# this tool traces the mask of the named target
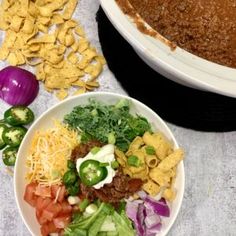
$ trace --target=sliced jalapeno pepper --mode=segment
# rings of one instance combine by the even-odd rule
[[[80,189],[79,188],[79,182],[77,182],[79,181],[75,182],[75,184],[68,187],[67,186],[67,191],[69,195],[74,196],[78,195]]]
[[[99,161],[93,160],[86,160],[80,165],[79,172],[81,182],[87,186],[92,186],[98,183],[106,178],[108,173],[107,168],[103,166],[101,166]]]
[[[77,177],[76,172],[72,170],[69,170],[64,174],[63,179],[63,183],[67,186],[69,186],[73,184],[77,181]]]
[[[30,123],[34,120],[34,114],[30,108],[22,106],[14,106],[9,109],[5,111],[4,116],[4,121],[9,124],[13,126],[24,125],[26,125]]]
[[[27,131],[28,130],[24,127],[9,127],[3,131],[2,137],[3,139],[6,144],[12,147],[18,147],[22,141],[22,140],[25,135]]]
[[[76,165],[74,161],[70,160],[69,161],[68,159],[67,164],[68,169],[73,170],[77,169],[76,168]]]
[[[2,150],[6,145],[5,140],[4,142],[2,135],[3,137],[3,133],[7,128],[7,126],[3,124],[0,124],[0,150]]]
[[[3,150],[2,157],[4,164],[8,166],[14,166],[15,164],[17,154],[18,150],[18,148],[16,147],[7,147],[7,148]]]

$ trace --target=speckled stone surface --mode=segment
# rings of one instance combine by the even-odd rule
[[[170,236],[232,236],[236,235],[236,132],[220,133],[212,133],[198,132],[173,125],[168,124],[180,145],[186,150],[185,168],[186,178],[186,187],[182,207],[175,223],[169,233]],[[0,236],[29,236],[30,234],[24,225],[17,208],[14,197],[13,184],[13,179],[7,172],[1,160],[0,163]],[[76,16],[85,28],[89,38],[96,47],[100,50],[100,45],[98,39],[95,17],[99,4],[97,0],[81,0],[77,11]],[[119,84],[109,70],[106,67],[99,79],[101,86],[98,90],[105,91],[110,91],[124,94],[126,93]],[[44,91],[41,87],[39,96],[31,106],[37,116],[59,101],[50,94]],[[0,101],[0,117],[2,117],[3,113],[8,107],[6,104]],[[0,68],[6,65],[1,61]],[[0,33],[1,39],[4,34]]]

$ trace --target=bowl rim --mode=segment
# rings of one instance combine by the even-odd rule
[[[30,127],[23,140],[18,151],[17,157],[14,170],[14,177],[13,181],[14,187],[14,195],[16,202],[17,207],[21,217],[23,221],[31,235],[35,235],[28,224],[26,219],[23,213],[23,208],[20,204],[19,199],[23,197],[19,194],[19,187],[16,183],[18,178],[20,178],[18,173],[21,165],[21,160],[20,155],[24,147],[28,143],[25,143],[26,138],[30,135],[31,131],[45,116],[53,110],[68,103],[74,100],[80,99],[80,97],[85,98],[89,98],[94,96],[105,95],[112,96],[115,98],[120,99],[124,98],[129,100],[140,107],[145,109],[155,117],[156,117],[161,124],[165,129],[173,142],[174,145],[177,149],[179,146],[172,132],[163,119],[153,110],[143,103],[136,99],[128,95],[118,94],[120,93],[108,92],[94,91],[92,92],[71,97],[70,97],[52,106],[42,113],[34,122]],[[163,235],[166,235],[174,224],[179,213],[182,205],[185,187],[185,175],[184,164],[182,160],[178,166],[180,172],[182,176],[182,181],[178,190],[178,195],[179,200],[176,205],[176,209],[169,224],[167,226]]]
[[[236,74],[236,69],[220,65],[194,55],[178,47],[173,51],[161,41],[153,38],[139,31],[136,26],[129,17],[125,15],[115,1],[116,0],[100,0],[101,7],[113,25],[118,31],[131,45],[138,53],[142,55],[142,59],[146,59],[149,61],[148,65],[154,65],[154,69],[158,67],[163,70],[172,77],[175,77],[174,81],[187,84],[196,88],[213,92],[232,97],[236,97]]]

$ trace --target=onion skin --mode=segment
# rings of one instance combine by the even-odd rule
[[[11,105],[18,105],[27,106],[32,103],[38,94],[39,90],[39,83],[35,75],[28,71],[18,67],[13,66],[9,66],[7,67],[6,67],[0,71],[0,98],[4,100],[7,103]]]

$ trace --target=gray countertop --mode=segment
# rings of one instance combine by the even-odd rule
[[[182,207],[175,223],[169,233],[170,236],[194,235],[211,236],[236,235],[236,132],[216,133],[199,132],[177,126],[167,123],[174,134],[178,142],[186,151],[185,167],[186,179],[186,187]],[[26,236],[30,235],[23,223],[15,203],[13,187],[13,178],[7,172],[1,160],[0,165],[0,179],[1,183],[0,190],[0,236]],[[99,4],[97,0],[81,0],[76,15],[84,27],[89,38],[96,47],[100,50],[100,46],[97,33],[97,27],[95,17]],[[59,101],[54,96],[48,93],[41,87],[39,96],[31,105],[37,116]],[[125,94],[126,93],[106,66],[105,70],[99,78],[101,86],[98,90],[115,92]],[[3,113],[9,106],[0,101],[0,117],[2,117]],[[0,68],[6,65],[1,61]]]

